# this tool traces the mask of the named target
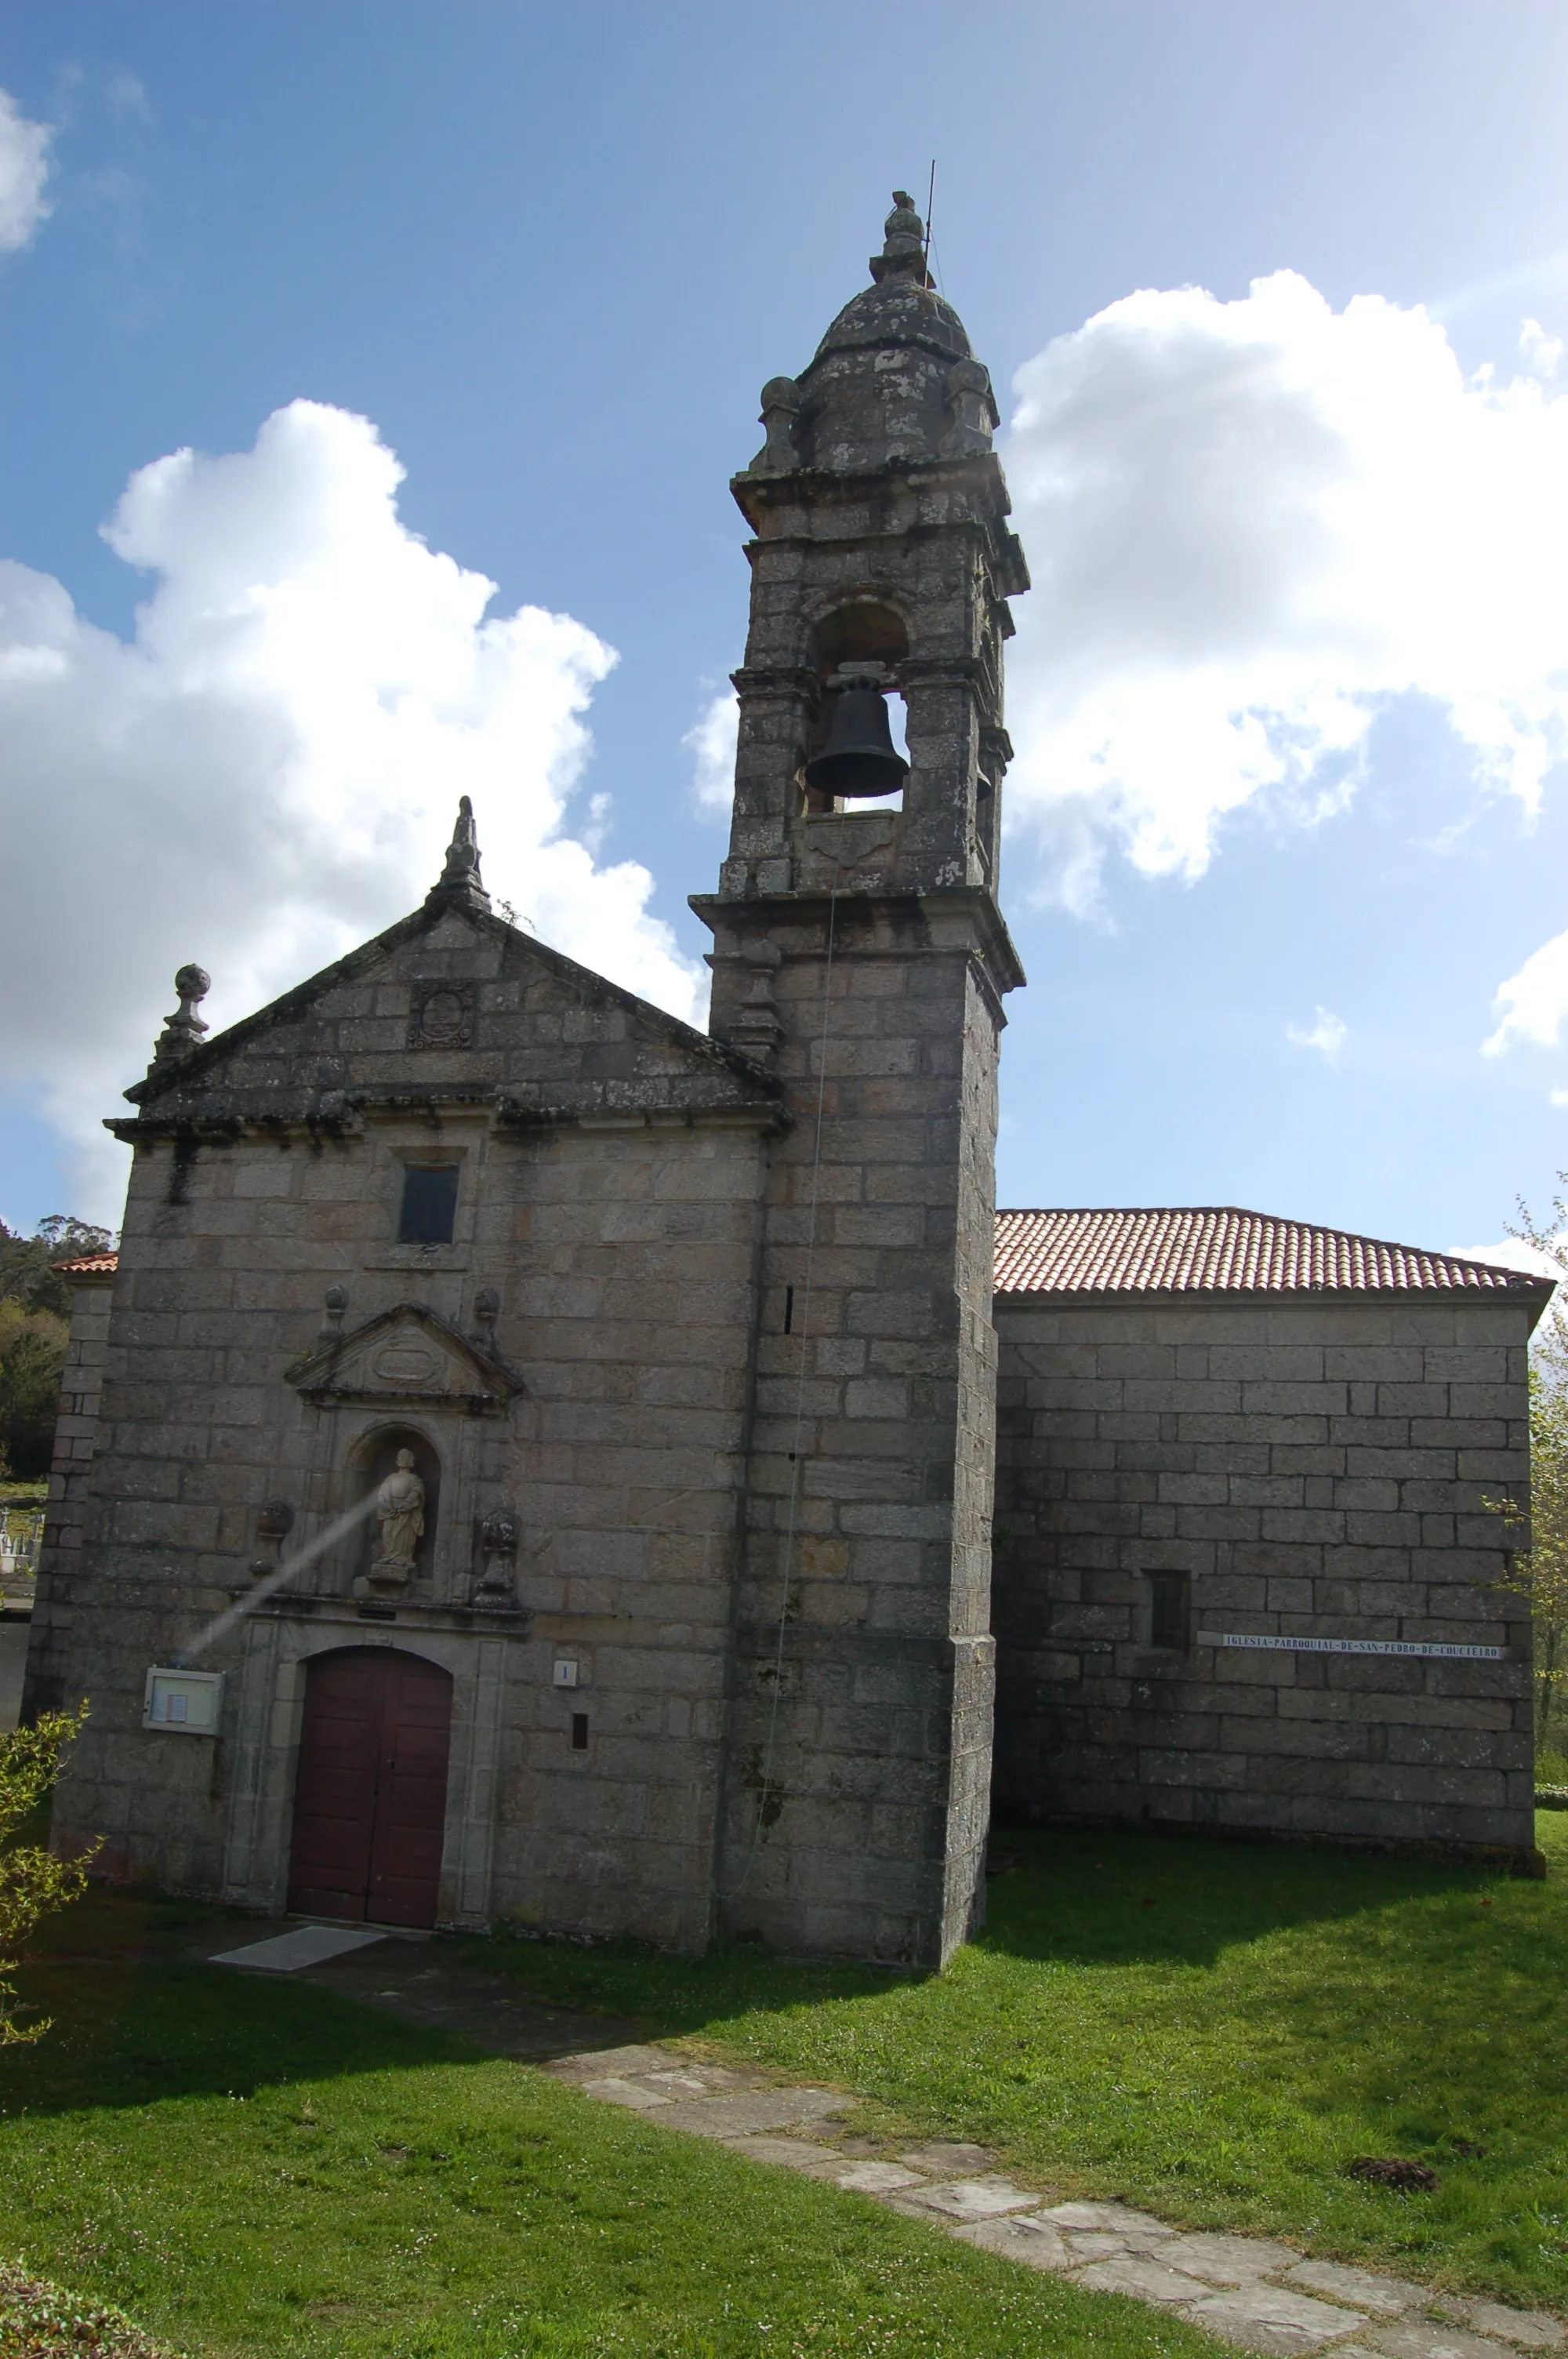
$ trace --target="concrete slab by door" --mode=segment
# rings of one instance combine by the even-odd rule
[[[436,1663],[392,1648],[351,1647],[313,1658],[308,1666],[296,1788],[287,1908],[293,1913],[420,1927],[434,1925],[437,1913],[446,1803],[452,1698],[451,1676]]]

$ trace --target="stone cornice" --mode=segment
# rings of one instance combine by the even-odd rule
[[[487,1111],[503,1127],[546,1129],[575,1127],[718,1127],[774,1132],[790,1124],[776,1077],[758,1072],[758,1094],[752,1099],[682,1104],[628,1084],[605,1084],[600,1095],[576,1103],[520,1097],[501,1087],[468,1091],[453,1085],[404,1093],[325,1092],[319,1100],[230,1110],[107,1118],[103,1125],[124,1144],[144,1146],[171,1140],[231,1147],[247,1139],[284,1143],[294,1138],[341,1141],[363,1136],[368,1120],[411,1114],[432,1118]],[[330,1113],[323,1110],[322,1098],[337,1102]]]
[[[958,886],[920,892],[861,891],[833,897],[818,891],[741,897],[692,895],[687,905],[715,933],[732,926],[751,934],[772,932],[776,925],[814,914],[825,929],[830,910],[836,908],[839,925],[851,912],[863,929],[867,917],[887,919],[890,937],[886,944],[847,940],[836,942],[835,961],[910,955],[909,923],[912,914],[921,921],[928,937],[923,947],[929,955],[966,954],[975,959],[996,997],[1025,984],[1027,978],[998,904],[987,888],[972,886]],[[953,919],[966,922],[967,940],[957,938]]]

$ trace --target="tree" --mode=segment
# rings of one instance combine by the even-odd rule
[[[49,1473],[68,1333],[67,1321],[48,1310],[27,1311],[15,1299],[0,1301],[0,1456],[11,1474],[27,1481]]]
[[[1561,1284],[1533,1338],[1530,1380],[1530,1492],[1529,1513],[1517,1500],[1486,1500],[1528,1544],[1513,1558],[1510,1578],[1503,1585],[1528,1598],[1533,1630],[1536,1742],[1539,1749],[1551,1745],[1568,1683],[1568,1284]],[[1533,1248],[1568,1277],[1568,1172],[1559,1172],[1551,1225],[1539,1224],[1521,1198],[1518,1202],[1519,1221],[1508,1233]]]
[[[70,1295],[68,1287],[55,1273],[52,1264],[111,1250],[113,1233],[65,1214],[56,1214],[40,1221],[31,1239],[12,1232],[0,1222],[0,1301],[17,1300],[27,1311],[44,1310],[69,1321]]]
[[[70,1291],[52,1264],[110,1250],[111,1232],[60,1213],[42,1220],[31,1239],[10,1231],[0,1222],[0,1477],[8,1473],[25,1480],[44,1477],[49,1473],[70,1309]]]
[[[41,1918],[76,1898],[85,1887],[88,1864],[97,1846],[74,1860],[61,1860],[41,1847],[13,1844],[14,1834],[55,1783],[63,1749],[79,1734],[87,1712],[85,1702],[75,1714],[45,1713],[28,1727],[0,1735],[0,2047],[34,2041],[49,2028],[49,2017],[24,2024],[17,2021],[17,1995],[11,1977],[18,1962],[17,1948]]]

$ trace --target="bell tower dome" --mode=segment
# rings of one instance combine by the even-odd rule
[[[1011,629],[1007,600],[1029,586],[992,439],[996,404],[957,315],[931,285],[921,216],[899,190],[868,286],[839,311],[802,375],[771,379],[761,397],[765,443],[731,488],[751,531],[752,620],[742,669],[732,832],[718,892],[691,904],[714,931],[711,1030],[774,1067],[792,1122],[773,1150],[762,1214],[761,1312],[719,1915],[730,1932],[757,1930],[776,1945],[939,1965],[977,1920],[989,1805],[992,1643],[988,1633],[996,1353],[990,1310],[997,1061],[1004,995],[1024,980],[996,902],[1000,792],[1010,749],[1002,722],[1002,647]],[[907,761],[894,745],[892,699],[902,701]]]

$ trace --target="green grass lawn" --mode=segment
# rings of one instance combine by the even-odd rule
[[[1554,1864],[1544,1884],[1324,1848],[1291,1849],[1129,1832],[1005,1835],[998,1843],[1021,1864],[991,1881],[989,1929],[940,1978],[894,1978],[862,1970],[785,1963],[741,1947],[691,1961],[504,1940],[470,1946],[538,1994],[633,2015],[652,2035],[686,2034],[732,2056],[827,2078],[875,2097],[910,2125],[990,2142],[1009,2162],[1076,2193],[1123,2196],[1184,2223],[1278,2232],[1322,2255],[1385,2265],[1443,2286],[1568,2310],[1568,1813],[1539,1813],[1539,1840]],[[1435,2194],[1400,2195],[1346,2178],[1346,2163],[1364,2154],[1425,2160],[1440,2176]]]
[[[40,2276],[125,2310],[189,2354],[383,2359],[700,2359],[700,2354],[788,2354],[788,2359],[1017,2359],[1021,2354],[1093,2359],[1216,2359],[1217,2345],[1175,2321],[1015,2269],[862,2201],[746,2161],[704,2141],[670,2136],[543,2078],[311,1986],[242,1976],[179,1956],[183,1912],[92,1895],[59,1923],[49,1960],[27,1971],[29,1995],[53,2010],[57,2028],[37,2048],[0,2052],[0,2166],[5,2246]]]

